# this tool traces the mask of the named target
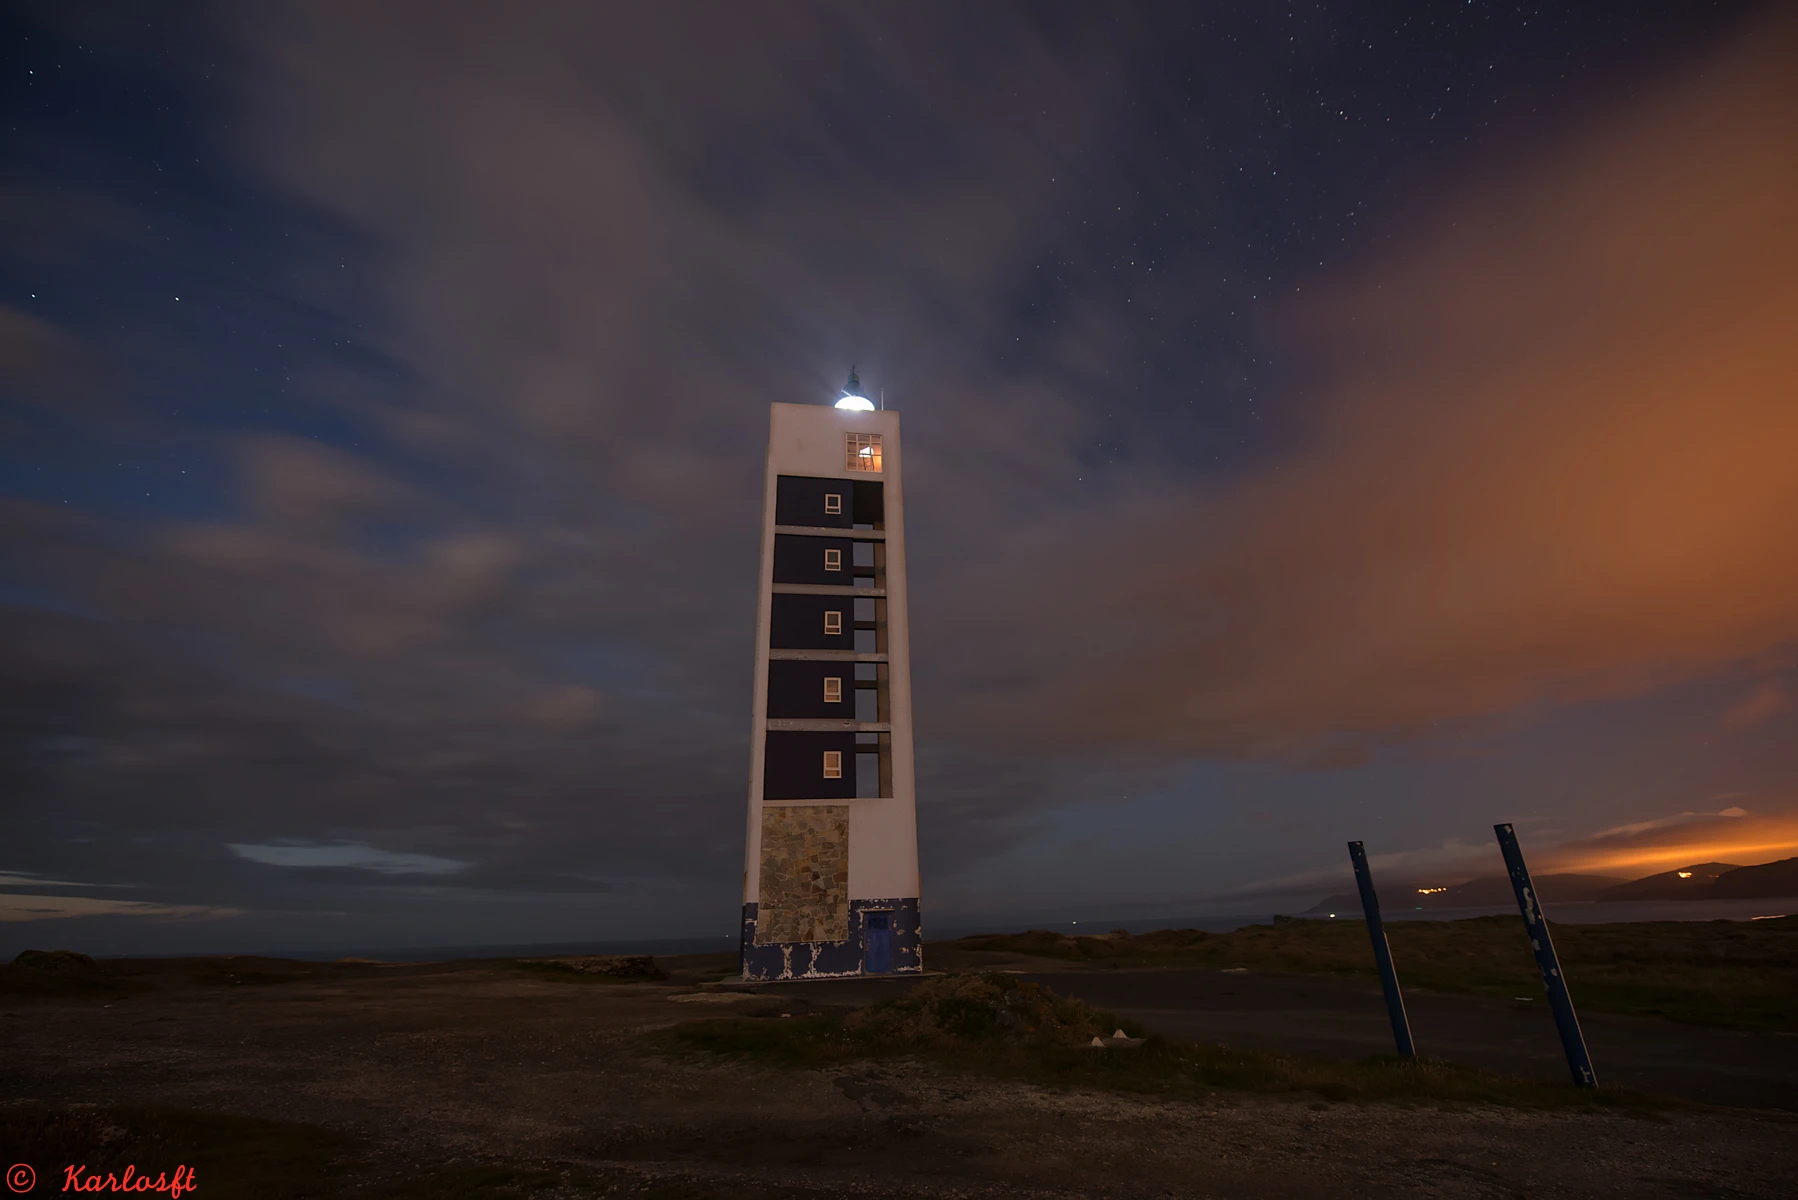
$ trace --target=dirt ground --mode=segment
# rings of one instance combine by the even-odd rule
[[[1177,1038],[1354,1060],[1393,1051],[1391,1027],[1379,986],[1362,980],[1181,970],[1034,973],[1024,976]],[[1748,1032],[1582,1010],[1579,1022],[1601,1082],[1713,1104],[1798,1111],[1798,1037],[1788,1033]],[[1538,988],[1535,995],[1509,1001],[1411,990],[1406,997],[1409,1022],[1420,1053],[1512,1075],[1564,1082],[1570,1075],[1554,1023]]]
[[[1654,1115],[1393,1106],[1219,1095],[1202,1104],[1032,1088],[900,1061],[809,1073],[665,1059],[645,1046],[645,1030],[703,1015],[778,1015],[831,1001],[829,994],[725,996],[694,986],[717,965],[698,961],[661,984],[571,982],[503,964],[337,969],[238,982],[227,972],[185,982],[174,968],[162,985],[127,995],[0,1000],[0,1105],[152,1105],[297,1123],[354,1138],[336,1195],[379,1194],[384,1182],[456,1162],[516,1169],[471,1195],[1051,1197],[1790,1197],[1798,1174],[1798,1125],[1786,1114],[1692,1107]],[[41,1178],[62,1165],[35,1163]]]

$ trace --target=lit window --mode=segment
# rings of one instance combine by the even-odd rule
[[[842,570],[842,553],[840,549],[834,548],[829,548],[824,551],[824,564],[825,570],[834,572]]]
[[[830,493],[825,495],[824,512],[829,515],[840,515],[842,511],[842,495],[837,493]]]
[[[823,756],[823,777],[827,779],[842,779],[842,753],[838,751],[824,751]]]
[[[842,703],[842,679],[838,677],[826,677],[824,681],[824,702],[829,703]]]
[[[834,610],[824,612],[824,630],[827,635],[839,635],[842,631],[842,612]]]
[[[846,437],[846,468],[851,471],[878,472],[882,471],[882,434],[848,433]]]

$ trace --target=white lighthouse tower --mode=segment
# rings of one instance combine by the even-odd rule
[[[742,976],[750,980],[922,972],[908,640],[902,476],[898,413],[874,410],[853,372],[837,406],[772,404],[764,490],[742,937]]]

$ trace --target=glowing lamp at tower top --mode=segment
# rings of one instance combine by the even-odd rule
[[[835,408],[852,411],[874,411],[876,405],[861,394],[861,387],[855,371],[852,366],[842,397],[835,404]]]

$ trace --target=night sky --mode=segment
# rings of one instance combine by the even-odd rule
[[[1275,911],[1347,885],[1346,838],[1365,838],[1382,879],[1457,880],[1501,870],[1490,825],[1514,820],[1535,867],[1633,876],[1709,859],[1751,864],[1798,853],[1798,81],[1798,23],[1780,6],[1665,4],[465,5],[434,3],[0,6],[0,952],[55,944],[97,952],[348,948],[737,935],[766,405],[834,400],[851,364],[904,418],[925,927]]]

